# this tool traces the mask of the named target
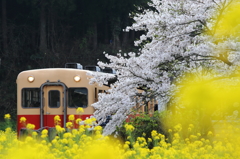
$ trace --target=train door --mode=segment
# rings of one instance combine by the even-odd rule
[[[61,121],[58,121],[58,125],[65,127],[66,115],[66,93],[65,89],[66,90],[64,85],[46,85],[42,87],[42,106],[41,123],[41,127],[55,127],[55,123],[54,118],[57,114],[60,117]]]

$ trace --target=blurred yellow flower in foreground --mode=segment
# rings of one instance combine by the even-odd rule
[[[94,141],[91,145],[87,145],[87,146],[81,157],[81,158],[86,159],[123,159],[123,152],[124,152],[122,148],[121,148],[116,145],[116,141],[114,140],[112,141],[107,139],[103,141],[99,140]]]
[[[183,79],[179,84],[179,88],[173,99],[173,101],[170,108],[173,112],[165,123],[164,123],[166,127],[170,129],[173,128],[175,132],[186,132],[190,133],[201,134],[200,136],[207,136],[208,132],[210,131],[216,134],[214,131],[216,125],[214,122],[217,120],[225,120],[228,118],[234,121],[238,116],[238,111],[240,111],[240,107],[238,106],[240,102],[239,93],[240,95],[240,86],[239,77],[229,78],[215,78],[217,74],[208,73],[208,77],[202,77],[200,78],[193,75],[186,75],[187,78]],[[221,131],[218,129],[225,129],[222,124],[221,126],[218,126],[217,131]],[[221,121],[216,123],[221,124]],[[179,122],[182,126],[180,128]],[[185,128],[187,130],[181,130]]]
[[[240,36],[240,31],[239,33],[240,27],[240,8],[239,10],[240,6],[239,0],[233,0],[228,7],[225,8],[224,12],[217,17],[217,23],[214,25],[216,25],[214,29],[215,29],[215,34],[218,36],[233,36],[237,37]]]

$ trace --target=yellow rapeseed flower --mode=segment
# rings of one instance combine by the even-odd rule
[[[9,127],[8,126],[5,130],[6,133],[11,133],[12,129]]]
[[[67,139],[67,138],[71,138],[72,136],[72,134],[68,132],[66,133],[64,133],[63,137]]]
[[[90,118],[92,122],[95,122],[96,120],[96,118],[92,117]]]
[[[148,138],[148,142],[152,142],[152,139],[150,138]]]
[[[26,118],[25,117],[21,117],[20,119],[20,123],[25,123],[26,122]]]
[[[90,125],[86,125],[85,128],[86,129],[88,129],[92,127]]]
[[[6,136],[0,136],[0,143],[6,141],[7,140]]]
[[[189,128],[194,128],[194,125],[193,124],[189,124]]]
[[[5,114],[4,119],[10,119],[11,118],[10,114]]]
[[[26,127],[27,129],[31,130],[35,129],[35,125],[33,124],[28,123]]]
[[[33,142],[33,138],[31,136],[27,136],[25,139],[25,142],[28,143]]]
[[[33,131],[32,134],[33,137],[35,137],[39,134],[35,131]]]
[[[161,138],[158,136],[153,137],[154,140],[159,140]]]
[[[43,129],[45,130],[42,130],[41,134],[47,135],[48,134],[48,130],[47,129]]]
[[[197,140],[197,136],[195,135],[190,135],[190,139],[193,140]]]
[[[73,115],[69,115],[68,120],[70,121],[74,121],[75,120],[75,116]]]
[[[146,141],[144,137],[137,137],[137,141],[141,142],[145,142]]]
[[[98,131],[102,131],[102,127],[101,126],[97,126],[93,128],[95,129],[93,130]]]
[[[75,122],[77,122],[75,123],[79,125],[82,120],[83,119],[77,118]]]
[[[66,125],[67,128],[71,129],[73,127],[73,123],[71,122],[67,122]]]
[[[151,135],[153,138],[158,135],[157,131],[156,130],[152,130]]]
[[[65,129],[58,125],[55,126],[55,127],[58,133],[62,133],[66,130]]]
[[[80,107],[78,107],[76,111],[78,114],[85,112],[84,111],[84,109]]]
[[[86,119],[85,121],[84,119],[84,124],[91,125],[92,125],[92,120],[90,119]]]
[[[213,134],[210,130],[207,135],[208,136],[210,137],[214,135]]]
[[[79,126],[79,130],[78,130],[80,134],[84,133],[85,132],[85,128],[84,125],[80,125],[82,126]]]
[[[181,124],[177,124],[174,128],[174,129],[176,132],[180,132],[182,129],[182,128]]]
[[[79,133],[77,129],[73,129],[72,132],[73,135],[77,135]]]
[[[124,144],[123,148],[125,149],[129,149],[129,145],[128,144]]]
[[[127,132],[131,132],[135,129],[133,125],[127,124],[124,125],[124,126]]]
[[[58,115],[57,114],[54,118],[54,122],[56,125],[60,124],[61,120],[60,116]]]
[[[41,143],[42,145],[46,145],[47,144],[46,140],[42,140]],[[40,137],[45,138],[47,136],[43,137],[43,135]]]
[[[47,135],[43,135],[42,133],[41,138],[43,138],[43,139],[47,137]]]

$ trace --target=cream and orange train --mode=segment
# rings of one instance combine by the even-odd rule
[[[26,129],[19,121],[21,117],[25,117],[28,122],[35,125],[35,130],[40,130],[44,128],[50,128],[55,126],[54,121],[54,116],[59,115],[61,119],[61,126],[65,127],[69,115],[76,114],[76,109],[80,107],[84,108],[84,113],[80,116],[84,119],[91,116],[94,112],[94,108],[90,105],[98,100],[98,93],[103,91],[109,89],[109,87],[104,85],[101,88],[97,83],[90,85],[89,82],[89,78],[92,78],[86,73],[91,70],[95,71],[99,71],[99,68],[96,66],[90,66],[83,70],[81,65],[77,63],[69,63],[65,65],[65,68],[57,68],[39,69],[24,71],[19,74],[16,81],[17,83],[17,120],[18,118],[17,132],[20,133]]]

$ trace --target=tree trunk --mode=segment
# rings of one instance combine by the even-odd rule
[[[121,46],[120,42],[119,35],[115,34],[113,36],[114,40],[113,38],[114,49],[117,50],[121,50],[121,48],[120,44]]]
[[[123,31],[122,34],[122,47],[124,48],[128,46],[129,44],[129,34],[131,33]],[[129,18],[130,17],[126,16],[125,15],[124,22],[128,24],[129,22]]]
[[[48,45],[47,45],[49,50],[50,50],[55,53],[56,52],[55,47],[55,40],[56,36],[55,31],[55,19],[56,19],[55,15],[55,11],[52,5],[49,9],[48,20]]]
[[[46,30],[46,20],[45,5],[45,0],[41,0],[41,4],[40,17],[40,45],[39,47],[40,53],[46,53],[47,49]]]
[[[2,0],[2,30],[3,46],[3,56],[8,56],[8,50],[7,35],[7,22],[6,7],[6,0]]]
[[[135,31],[134,30],[130,30],[130,40],[131,42],[135,41]]]
[[[122,35],[123,33],[122,47],[124,48],[128,46],[129,44],[129,32],[123,32]]]
[[[109,31],[109,25],[107,17],[105,17],[104,20],[104,36],[103,34],[104,38],[104,41],[103,39],[104,44],[110,44],[109,34],[110,36]]]
[[[98,41],[98,33],[97,28],[97,24],[96,21],[93,25],[93,50],[96,50],[97,49]]]

